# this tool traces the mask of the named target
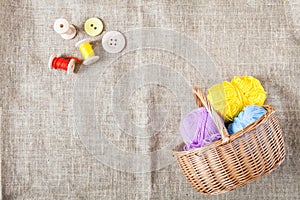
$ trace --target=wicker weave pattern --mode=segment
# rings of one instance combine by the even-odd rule
[[[204,105],[212,116],[220,131],[222,130],[222,140],[217,141],[205,147],[186,151],[181,150],[185,143],[182,143],[175,148],[173,152],[183,173],[192,186],[199,192],[210,195],[218,194],[226,192],[247,184],[273,171],[277,166],[281,164],[285,156],[285,151],[283,138],[281,129],[272,106],[266,105],[264,107],[268,112],[258,120],[242,130],[229,137],[227,131],[223,129],[224,125],[218,120],[217,112],[215,112],[204,95],[198,88],[193,91],[195,92],[198,106]]]

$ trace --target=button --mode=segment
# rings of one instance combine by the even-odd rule
[[[126,44],[126,40],[123,34],[117,31],[110,31],[105,33],[102,39],[102,45],[105,51],[106,51],[109,53],[118,53],[122,51],[125,48]]]
[[[85,31],[88,35],[92,36],[96,36],[102,33],[104,26],[102,21],[98,18],[90,18],[85,22],[84,27]]]

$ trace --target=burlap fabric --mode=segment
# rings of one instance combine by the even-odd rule
[[[0,78],[1,96],[0,100],[1,150],[1,193],[3,199],[206,199],[209,198],[195,192],[185,179],[172,155],[172,148],[176,146],[181,139],[178,130],[181,117],[195,107],[191,89],[196,86],[206,89],[216,82],[230,79],[235,75],[251,75],[260,79],[268,94],[267,102],[275,107],[283,130],[287,153],[285,162],[271,174],[249,185],[232,192],[213,197],[210,199],[299,199],[299,132],[300,106],[299,102],[300,70],[300,43],[296,33],[297,25],[297,13],[293,14],[295,7],[291,7],[288,1],[233,0],[215,1],[202,0],[194,1],[113,1],[109,0],[97,1],[55,1],[21,0],[19,1],[2,1],[0,9],[1,15],[0,28],[1,60]],[[84,21],[93,16],[101,17],[105,23],[105,30],[119,30],[127,36],[127,47],[123,53],[111,55],[105,52],[98,41],[94,46],[95,53],[100,56],[100,62],[90,66],[81,66],[77,74],[68,76],[63,71],[49,71],[48,66],[49,55],[59,53],[81,57],[79,50],[74,46],[78,40],[89,37],[84,33],[83,27]],[[55,18],[64,17],[79,29],[79,34],[73,41],[64,41],[52,28]],[[297,5],[297,1],[292,1],[293,5]]]

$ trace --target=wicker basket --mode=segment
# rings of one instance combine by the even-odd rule
[[[183,150],[184,143],[182,143],[173,150],[173,154],[176,158],[179,165],[183,173],[191,185],[199,192],[209,195],[214,195],[226,192],[247,184],[271,172],[283,162],[285,155],[284,140],[283,142],[282,132],[272,106],[266,105],[264,107],[267,111],[265,115],[239,132],[229,136],[227,130],[215,111],[207,99],[204,93],[197,88],[193,90],[196,97],[197,104],[200,108],[203,105],[207,109],[222,135],[223,138],[204,147],[186,151]]]

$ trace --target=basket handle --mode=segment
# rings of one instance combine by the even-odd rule
[[[229,135],[226,128],[223,123],[219,114],[217,113],[208,100],[205,94],[198,88],[194,88],[193,91],[194,94],[196,98],[196,102],[199,107],[200,107],[203,105],[205,107],[212,118],[218,129],[221,134],[222,138],[222,144],[228,143],[229,141]]]

